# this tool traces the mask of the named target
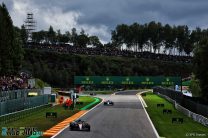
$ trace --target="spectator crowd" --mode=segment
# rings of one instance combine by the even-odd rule
[[[29,48],[41,50],[51,51],[56,52],[66,53],[73,54],[78,54],[91,55],[95,55],[114,56],[130,57],[135,58],[141,58],[153,60],[171,61],[174,62],[191,63],[192,57],[190,56],[178,56],[174,55],[158,54],[153,53],[149,52],[138,52],[127,50],[120,50],[116,48],[97,48],[77,47],[69,45],[64,44],[62,45],[49,45],[40,44],[36,45],[30,45]]]
[[[26,73],[22,72],[17,76],[12,76],[14,75],[6,76],[0,76],[0,91],[5,91],[12,90],[23,89],[28,88],[28,80],[30,77],[30,75]]]

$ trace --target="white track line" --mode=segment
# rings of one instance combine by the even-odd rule
[[[156,134],[157,138],[161,138],[160,137],[157,131],[150,118],[143,104],[142,105],[144,110],[151,125],[155,134]],[[141,97],[143,101],[143,98],[142,97],[137,95],[139,100],[141,101],[142,104],[142,102],[139,97]],[[143,93],[143,92],[142,91],[142,93]]]
[[[86,114],[94,109],[99,105],[102,103],[103,103],[104,100],[102,98],[102,102],[101,102],[94,107],[89,110],[82,115],[78,118],[77,119],[81,118],[82,117]],[[55,138],[57,136],[66,129],[68,128],[68,124],[67,126],[60,130],[58,133],[51,137],[51,138]]]
[[[141,95],[139,94],[137,94],[137,95],[140,100],[142,104],[145,108],[148,107],[146,103],[143,99]]]

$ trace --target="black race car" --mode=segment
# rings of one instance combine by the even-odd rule
[[[90,125],[84,121],[79,119],[79,120],[74,121],[70,123],[69,128],[71,131],[90,131]]]
[[[104,100],[104,105],[114,105],[114,102],[113,102],[109,100],[105,101]]]

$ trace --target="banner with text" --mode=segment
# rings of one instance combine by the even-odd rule
[[[95,84],[102,85],[161,85],[166,86],[181,85],[181,77],[163,76],[75,76],[74,79],[74,84],[87,85],[91,85]]]

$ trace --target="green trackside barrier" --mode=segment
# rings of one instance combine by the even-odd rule
[[[40,111],[46,108],[51,106],[51,104],[47,104],[45,105],[44,105],[36,107],[30,108],[25,110],[12,113],[6,115],[0,116],[0,125],[7,124],[7,123],[15,121],[30,115],[31,114],[35,112]]]
[[[92,105],[96,104],[100,102],[100,99],[99,98],[95,98],[94,97],[95,101],[89,104],[82,108],[81,109],[81,110],[85,110],[92,106]]]

